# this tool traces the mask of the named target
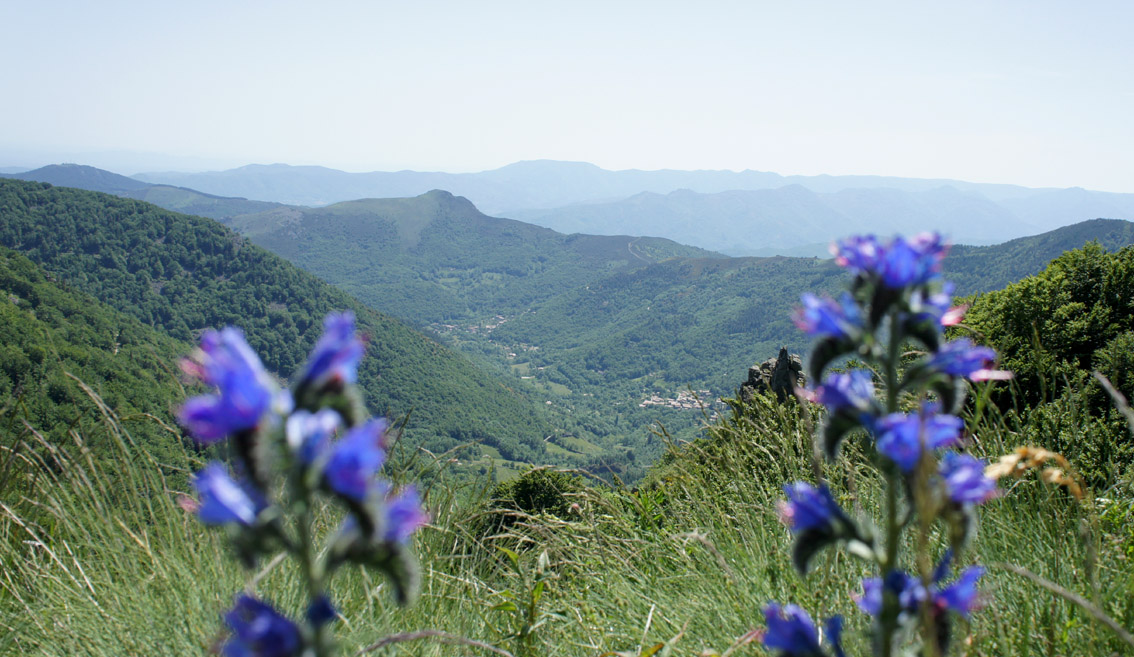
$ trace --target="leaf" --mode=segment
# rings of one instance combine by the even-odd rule
[[[814,528],[803,531],[797,535],[792,552],[792,564],[801,575],[805,575],[811,560],[820,550],[837,542],[838,537],[825,528]]]
[[[862,426],[858,419],[842,412],[837,412],[828,418],[827,422],[823,428],[822,435],[823,441],[822,443],[824,454],[828,460],[835,461],[838,454],[838,449],[844,436],[849,432]]]
[[[903,322],[902,331],[904,335],[913,338],[924,345],[926,349],[932,352],[936,352],[940,347],[941,334],[939,326],[936,320],[921,318],[913,316]]]
[[[396,601],[399,605],[406,606],[415,600],[419,592],[421,579],[420,570],[416,560],[410,551],[405,549],[397,549],[393,553],[391,558],[383,564],[381,568],[388,576],[392,585]]]
[[[500,546],[496,546],[496,548],[507,556],[513,569],[518,573],[522,574],[519,563],[519,555],[515,552],[507,548]]]
[[[506,602],[499,603],[490,607],[490,609],[498,611],[507,611],[514,612],[518,611],[518,607],[514,602],[510,601],[504,601]]]
[[[833,361],[839,357],[853,351],[854,347],[853,343],[847,340],[830,337],[817,342],[811,354],[809,365],[809,373],[810,381],[815,382],[821,381],[824,369]]]
[[[956,414],[962,410],[967,393],[967,384],[962,377],[936,377],[930,384],[930,388],[939,398],[943,413]]]

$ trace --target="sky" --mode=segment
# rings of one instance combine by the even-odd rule
[[[221,169],[253,163],[313,164],[352,171],[392,170],[481,171],[528,159],[584,160],[608,169],[751,169],[789,174],[877,174],[1134,192],[1134,2],[783,2],[492,1],[159,2],[0,1],[0,168],[74,161],[130,174],[144,171]]]

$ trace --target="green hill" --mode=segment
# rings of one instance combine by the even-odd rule
[[[237,215],[260,212],[279,207],[278,203],[248,200],[243,198],[217,196],[190,189],[161,184],[151,184],[90,166],[73,164],[43,166],[36,170],[12,173],[1,177],[37,182],[43,182],[58,186],[108,193],[149,202],[169,210],[221,220]]]
[[[542,390],[549,405],[570,414],[604,448],[606,460],[648,462],[662,451],[649,426],[658,421],[681,439],[696,436],[703,418],[687,389],[698,391],[712,415],[716,397],[733,395],[751,365],[774,355],[782,345],[803,354],[808,342],[789,320],[802,292],[835,292],[843,274],[832,262],[810,258],[684,258],[683,247],[667,240],[564,235],[520,222],[486,217],[467,201],[440,191],[410,199],[369,199],[315,209],[283,209],[234,219],[233,225],[255,241],[347,289],[372,306],[431,326],[454,345]],[[991,247],[956,246],[944,265],[948,277],[957,279],[959,293],[995,288],[1041,270],[1051,257],[1096,238],[1112,248],[1134,242],[1129,222],[1094,221]],[[644,258],[631,257],[640,244],[656,249]],[[615,464],[593,463],[601,469]]]
[[[611,272],[629,269],[672,257],[707,256],[714,254],[663,239],[617,236],[565,235],[523,222],[485,216],[465,199],[437,190],[414,198],[369,199],[340,203],[322,208],[284,208],[236,218],[229,224],[257,243],[347,290],[374,308],[424,324],[498,315],[506,317],[522,312],[534,303]]]
[[[185,395],[176,372],[176,359],[189,351],[190,344],[169,337],[63,283],[20,254],[0,246],[0,409],[0,421],[16,435],[24,432],[21,426],[8,423],[10,418],[19,417],[44,434],[53,443],[72,443],[67,434],[73,430],[82,436],[105,436],[105,432],[91,429],[103,421],[96,404],[80,386],[81,380],[127,423],[134,438],[143,443],[161,464],[183,465],[183,455],[175,438],[158,423],[174,426],[173,409]],[[110,446],[90,441],[86,444],[98,458],[108,453]]]
[[[164,185],[149,185],[144,188],[121,193],[120,195],[152,203],[168,210],[210,218],[222,221],[237,215],[260,212],[281,206],[276,203],[249,200],[242,198],[216,196],[189,189]]]
[[[1034,236],[1021,238],[993,246],[973,246],[955,245],[950,251],[945,263],[948,276],[957,286],[957,293],[962,295],[997,290],[1026,277],[1039,273],[1048,263],[1067,251],[1080,248],[1089,241],[1096,241],[1107,250],[1113,251],[1134,243],[1134,222],[1112,219],[1093,219]]]
[[[359,378],[373,411],[401,416],[413,411],[408,429],[413,442],[439,450],[465,441],[483,440],[507,459],[543,460],[543,437],[557,431],[547,411],[513,387],[478,369],[468,359],[419,334],[398,321],[370,310],[353,298],[244,239],[214,221],[172,213],[146,203],[101,194],[13,180],[0,180],[0,243],[21,252],[70,285],[180,340],[192,341],[201,329],[231,324],[243,328],[250,343],[274,372],[289,374],[300,366],[321,330],[321,318],[331,310],[349,308],[358,313],[360,329],[371,339]]]
[[[2,176],[28,181],[49,183],[53,185],[70,187],[113,194],[122,194],[143,190],[151,185],[144,182],[91,166],[69,163],[56,165],[49,165],[33,170],[9,174]]]

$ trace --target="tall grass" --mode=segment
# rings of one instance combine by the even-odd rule
[[[359,570],[343,570],[330,585],[341,619],[335,628],[345,654],[354,654],[386,636],[397,635],[371,655],[489,655],[475,640],[515,655],[598,655],[611,650],[635,655],[668,641],[675,656],[736,649],[732,654],[763,654],[747,631],[763,626],[759,608],[770,599],[794,601],[811,610],[848,616],[848,654],[867,653],[866,620],[852,601],[863,566],[836,550],[821,556],[805,585],[789,566],[790,533],[777,521],[776,506],[783,482],[813,477],[809,411],[759,398],[711,428],[705,440],[675,449],[637,491],[592,487],[573,495],[574,508],[564,517],[526,516],[502,534],[483,535],[483,514],[491,512],[486,488],[432,485],[427,498],[434,521],[415,540],[423,574],[422,596],[413,607],[396,608],[383,580]],[[219,615],[246,586],[293,615],[305,604],[298,574],[284,564],[265,563],[251,576],[237,567],[221,532],[207,530],[177,503],[184,475],[138,450],[115,415],[104,408],[104,431],[116,450],[113,462],[91,460],[78,434],[65,446],[47,445],[30,426],[7,421],[0,459],[0,546],[0,652],[15,654],[118,656],[203,654],[221,637]],[[991,568],[982,583],[987,603],[954,644],[964,655],[1123,654],[1131,648],[1077,605],[996,564],[1013,564],[1083,597],[1128,629],[1134,624],[1134,533],[1129,516],[1100,522],[1102,508],[1032,479],[1012,483],[1003,497],[983,507],[974,557]],[[880,481],[850,440],[845,464],[827,473],[847,507],[875,511],[879,504]],[[986,413],[975,420],[976,449],[994,455],[1015,446],[1021,431]],[[1131,491],[1114,489],[1108,496],[1129,507]],[[337,523],[326,511],[324,531]]]

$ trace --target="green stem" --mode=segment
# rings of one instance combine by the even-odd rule
[[[307,494],[299,520],[297,531],[299,538],[299,557],[304,578],[307,585],[309,602],[313,603],[323,595],[323,566],[319,559],[314,544],[312,532],[312,524],[311,499]],[[322,623],[313,628],[315,652],[317,657],[329,656],[331,651],[325,633],[326,623]]]
[[[894,464],[887,464],[886,469],[887,496],[886,501],[886,547],[884,561],[882,565],[882,582],[886,582],[890,573],[896,570],[901,526],[898,517],[900,474]],[[888,354],[883,366],[886,381],[887,401],[887,413],[898,412],[898,364],[900,343],[898,314],[895,309],[889,315]],[[881,650],[883,657],[891,657],[893,648],[893,638],[896,631],[900,605],[897,594],[883,586],[883,604],[880,618],[881,640]]]

